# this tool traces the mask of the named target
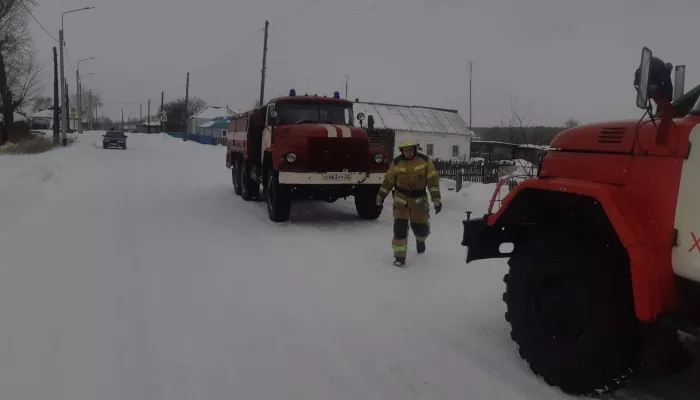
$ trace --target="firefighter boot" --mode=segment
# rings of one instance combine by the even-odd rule
[[[401,268],[403,268],[405,265],[406,258],[404,257],[395,257],[394,266]]]
[[[417,250],[418,254],[423,254],[426,250],[426,245],[424,241],[417,241]]]

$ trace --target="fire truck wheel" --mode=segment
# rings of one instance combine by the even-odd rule
[[[632,289],[627,257],[624,250],[611,250],[591,239],[558,232],[554,234],[534,236],[522,243],[517,244],[509,263],[510,269],[505,278],[506,288],[503,298],[507,306],[506,320],[511,324],[511,337],[519,346],[520,356],[529,363],[530,368],[550,385],[560,387],[564,392],[575,395],[593,395],[615,391],[636,376],[640,366],[639,335],[634,309]]]
[[[252,201],[258,196],[259,192],[259,185],[257,182],[250,178],[251,169],[250,168],[250,163],[246,161],[241,161],[240,174],[241,195],[244,201]]]
[[[291,200],[284,186],[279,183],[278,174],[273,171],[269,171],[266,175],[267,179],[266,184],[266,199],[269,219],[274,222],[285,222],[289,220],[291,211]]]
[[[236,158],[236,159],[233,164],[232,169],[232,181],[234,188],[234,192],[235,194],[240,196],[241,195],[240,172],[241,162],[239,158]]]
[[[376,205],[376,197],[380,186],[365,186],[358,188],[354,196],[356,210],[361,219],[376,220],[381,214],[381,210]]]

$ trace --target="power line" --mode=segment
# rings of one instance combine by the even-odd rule
[[[58,43],[59,41],[43,26],[33,14],[31,11],[22,0],[19,0],[19,2],[27,11],[30,15],[35,21],[42,29],[48,35],[55,41]]]

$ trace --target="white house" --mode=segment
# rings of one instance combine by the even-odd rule
[[[187,132],[201,134],[200,130],[200,126],[221,117],[232,117],[238,114],[236,111],[226,107],[209,106],[204,110],[197,114],[190,117],[187,128]]]
[[[413,141],[419,144],[421,152],[435,159],[448,160],[469,160],[471,141],[475,136],[457,110],[444,109],[418,106],[411,106],[364,102],[354,102],[354,109],[355,114],[363,112],[366,116],[373,115],[375,128],[386,128],[396,131],[396,144],[406,141]],[[399,154],[398,148],[395,148],[395,155]],[[363,124],[367,125],[367,118]]]
[[[29,116],[31,121],[31,125],[33,129],[52,129],[54,120],[54,113],[53,109],[46,109],[34,113]]]

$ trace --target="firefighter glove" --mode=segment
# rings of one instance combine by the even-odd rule
[[[440,203],[434,203],[434,207],[436,215],[440,213],[442,209],[442,204]]]
[[[381,213],[383,209],[383,204],[377,204],[376,207],[377,213],[380,214],[381,214]]]

